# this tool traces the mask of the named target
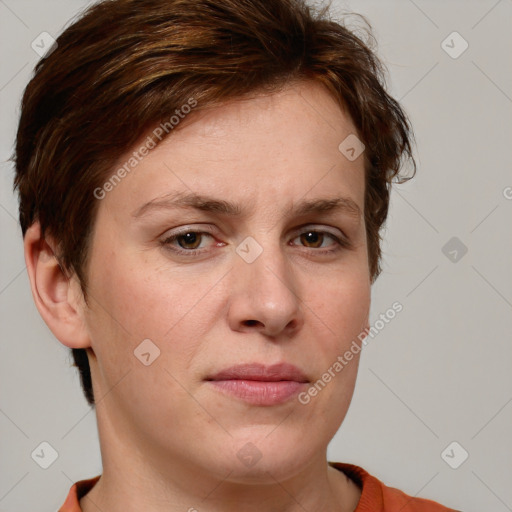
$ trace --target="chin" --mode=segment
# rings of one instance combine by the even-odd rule
[[[219,448],[219,456],[223,459],[222,469],[226,475],[230,473],[229,480],[238,483],[257,484],[275,484],[276,480],[284,480],[293,476],[310,463],[315,456],[322,453],[323,446],[308,446],[303,443],[309,438],[307,432],[291,432],[282,425],[277,428],[282,428],[281,432],[277,435],[276,426],[265,425],[264,428],[249,429],[253,436],[246,430],[242,436],[238,437],[232,431],[233,441],[229,447],[225,444]]]

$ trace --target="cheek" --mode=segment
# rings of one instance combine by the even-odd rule
[[[313,312],[322,319],[336,338],[336,345],[339,350],[359,335],[366,327],[368,320],[371,297],[371,290],[367,274],[358,275],[354,273],[351,279],[331,279],[329,284],[324,287],[317,296],[317,301],[310,305]]]
[[[161,340],[176,326],[197,301],[200,290],[186,282],[181,282],[185,279],[177,273],[170,272],[167,268],[158,267],[150,260],[143,255],[138,257],[132,257],[128,254],[121,257],[112,253],[111,262],[96,278],[94,284],[99,297],[103,300],[104,317],[108,317],[117,324],[117,328],[123,329],[135,339],[155,338]]]
[[[179,367],[186,370],[199,346],[201,336],[214,316],[216,290],[211,291],[219,278],[215,273],[198,278],[188,272],[165,265],[160,258],[149,258],[144,254],[127,251],[112,252],[107,259],[110,265],[98,266],[90,282],[93,296],[99,300],[92,300],[94,306],[92,314],[88,320],[91,330],[93,348],[101,365],[119,368],[119,362],[140,364],[134,357],[134,352],[145,339],[151,340],[160,351],[159,362],[171,367]]]
[[[198,348],[200,339],[197,324],[190,320],[190,309],[200,300],[201,290],[186,285],[152,267],[150,263],[141,259],[135,263],[112,255],[109,266],[97,273],[91,284],[96,300],[92,300],[93,310],[88,320],[92,341],[92,346],[97,357],[92,380],[101,388],[99,396],[108,395],[112,406],[124,408],[123,414],[140,413],[140,417],[158,417],[165,414],[160,408],[162,389],[177,400],[184,394],[178,382],[184,381],[183,374],[187,372]],[[144,355],[148,352],[149,365],[144,364]],[[181,399],[187,404],[188,394]],[[171,422],[172,418],[166,417],[164,423]],[[171,377],[176,374],[177,380]]]
[[[360,335],[367,325],[370,305],[370,287],[363,277],[359,279],[349,280],[339,280],[337,285],[331,285],[321,294],[314,311],[329,329],[326,336],[317,338],[315,353],[311,354],[310,359],[316,361],[315,367],[319,370],[316,378],[318,395],[311,399],[316,414],[328,419],[326,427],[330,429],[330,433],[334,435],[345,416],[351,400],[357,376],[360,353],[362,348]]]

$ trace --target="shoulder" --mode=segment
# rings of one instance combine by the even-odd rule
[[[354,465],[342,463],[328,462],[331,466],[342,471],[358,485],[361,489],[361,496],[355,512],[395,512],[399,510],[402,512],[457,512],[452,509],[448,508],[433,501],[425,499],[410,496],[399,490],[385,485],[380,481],[362,468]]]
[[[80,504],[79,503],[80,499],[92,489],[99,479],[101,475],[96,476],[96,477],[85,480],[79,481],[72,485],[68,493],[66,500],[58,512],[81,512]]]

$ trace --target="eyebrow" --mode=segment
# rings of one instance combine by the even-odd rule
[[[136,218],[142,217],[155,210],[178,209],[176,208],[191,209],[211,213],[233,217],[239,217],[244,215],[245,211],[243,207],[239,204],[209,196],[192,193],[188,193],[174,192],[162,198],[156,198],[146,203],[134,211],[132,215]],[[332,198],[320,198],[312,200],[304,200],[288,208],[284,213],[285,217],[302,216],[309,214],[316,214],[341,212],[346,214],[355,218],[360,218],[362,214],[361,210],[355,201],[347,197],[336,197]]]

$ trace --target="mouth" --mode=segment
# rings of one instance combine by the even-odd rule
[[[251,363],[234,366],[223,370],[205,379],[210,384],[219,392],[242,400],[253,405],[268,406],[281,404],[289,400],[310,383],[305,374],[296,367],[287,363],[282,363],[269,366],[258,363]]]

